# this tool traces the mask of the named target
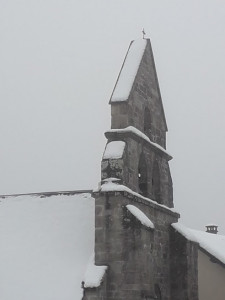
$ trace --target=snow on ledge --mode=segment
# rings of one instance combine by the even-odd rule
[[[126,145],[124,141],[112,141],[107,144],[103,155],[103,159],[117,159],[122,158],[125,147],[125,145]]]
[[[108,267],[106,266],[96,266],[94,263],[94,256],[93,254],[87,267],[87,269],[84,278],[84,288],[95,288],[100,286],[102,282],[103,278]]]
[[[225,236],[216,234],[208,233],[209,232],[200,231],[188,228],[183,225],[179,223],[176,223],[172,224],[172,227],[187,239],[187,240],[198,243],[200,247],[206,251],[224,264],[225,264]]]
[[[110,177],[107,182],[100,186],[98,189],[94,189],[93,192],[127,192],[137,197],[147,201],[153,204],[163,208],[174,213],[180,214],[173,208],[170,208],[155,201],[143,196],[127,187],[123,185],[111,182],[115,180],[110,180]]]
[[[101,180],[105,183],[113,182],[117,183],[116,182],[118,183],[120,180],[121,182],[121,179],[112,177],[108,178],[107,178],[103,180]]]
[[[128,126],[128,127],[121,129],[111,129],[106,132],[106,134],[109,133],[126,133],[130,132],[136,135],[145,140],[153,146],[157,148],[163,152],[171,157],[172,157],[163,147],[158,144],[151,141],[147,135],[146,135],[142,132],[136,128],[132,126]]]
[[[147,44],[147,41],[144,39],[140,39],[132,42],[129,48],[126,56],[121,70],[114,89],[111,98],[111,102],[126,101],[128,98],[131,90],[142,58]]]
[[[126,205],[127,208],[133,216],[134,216],[140,221],[142,225],[146,226],[146,227],[154,229],[155,228],[153,223],[152,222],[140,209],[133,205]]]

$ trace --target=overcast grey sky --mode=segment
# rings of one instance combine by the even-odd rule
[[[100,163],[106,140],[103,133],[110,127],[110,109],[108,101],[130,41],[140,37],[143,26],[152,42],[158,76],[169,130],[167,148],[174,158],[171,162],[171,167],[174,185],[174,202],[186,225],[203,230],[205,223],[216,222],[220,227],[220,232],[225,234],[225,129],[225,2],[214,0],[163,1],[141,0],[91,0],[87,1],[69,0],[40,0],[36,1],[24,0],[0,0],[0,7],[0,133],[1,142],[0,159],[0,194],[62,190],[87,189],[95,187],[100,179]]]

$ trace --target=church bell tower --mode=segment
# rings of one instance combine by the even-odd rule
[[[172,158],[166,150],[166,138],[167,126],[160,93],[153,55],[149,38],[131,42],[124,62],[120,72],[110,100],[111,110],[111,130],[105,133],[108,140],[102,162],[102,180],[109,178],[119,178],[122,184],[134,191],[161,204],[165,205],[169,207],[173,207],[173,200],[172,181],[168,161]],[[123,153],[119,145],[124,142]],[[116,150],[121,153],[115,153]]]
[[[149,38],[131,42],[110,99],[111,111],[111,129],[105,133],[107,140],[101,163],[101,184],[97,190],[92,193],[95,198],[95,266],[101,270],[105,270],[102,274],[98,286],[85,286],[83,300],[119,300],[156,299],[171,300],[171,287],[170,276],[171,272],[170,259],[170,225],[178,220],[179,214],[173,211],[173,191],[169,165],[169,160],[172,158],[166,149],[166,137],[167,127],[155,66],[152,49]]]

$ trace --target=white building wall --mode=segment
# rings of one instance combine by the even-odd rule
[[[210,259],[210,257],[205,254],[200,250],[198,252],[198,273],[199,295],[199,300],[225,300],[225,268],[220,265],[217,263],[213,263]]]

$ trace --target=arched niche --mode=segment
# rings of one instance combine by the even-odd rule
[[[142,195],[147,197],[148,193],[147,176],[147,166],[144,154],[142,153],[140,156],[138,168],[138,181],[139,193]]]
[[[149,135],[151,131],[151,117],[150,110],[147,108],[145,108],[144,115],[144,133],[147,135]]]
[[[152,192],[154,200],[158,202],[159,203],[161,203],[160,185],[160,172],[159,165],[157,161],[155,161],[153,165],[152,180]]]

